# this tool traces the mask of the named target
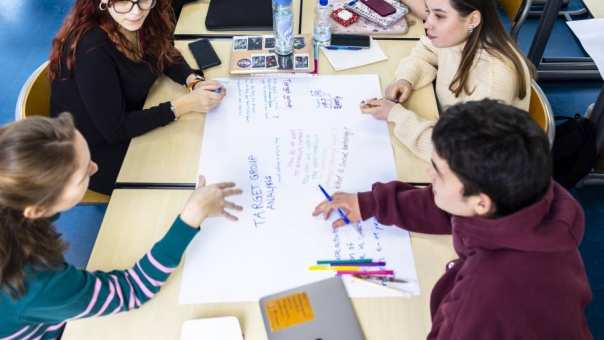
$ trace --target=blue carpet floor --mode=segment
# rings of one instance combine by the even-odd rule
[[[5,76],[0,85],[0,124],[12,121],[14,117],[14,110],[19,89],[30,73],[40,64],[47,59],[52,38],[72,5],[74,0],[0,0],[2,7],[0,15],[0,63],[3,67]],[[604,339],[604,268],[604,198],[604,187],[587,187],[573,190],[573,193],[585,208],[587,230],[581,249],[594,295],[594,300],[588,309],[589,323],[595,339]],[[71,246],[66,256],[70,262],[82,267],[86,265],[106,207],[107,206],[80,206],[62,215],[57,224],[59,229]],[[545,83],[541,84],[549,98],[556,114],[582,113],[589,104],[594,101],[603,82],[573,83]],[[545,52],[545,57],[566,56],[584,56],[585,53],[562,19],[559,19]],[[536,27],[535,19],[531,19],[521,31],[519,41],[522,48],[527,49],[529,40]],[[571,7],[577,8],[582,6],[580,0],[572,0]]]

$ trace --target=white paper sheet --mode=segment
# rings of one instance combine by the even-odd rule
[[[321,49],[334,69],[337,71],[353,68],[378,62],[383,61],[388,59],[380,47],[378,42],[372,39],[371,40],[370,48],[358,50],[330,50],[323,47]]]
[[[188,320],[183,323],[181,330],[181,340],[243,340],[242,332],[237,318],[233,316],[228,316],[226,317],[207,318],[192,320]]]
[[[567,24],[580,41],[583,47],[588,54],[594,61],[599,71],[602,78],[604,79],[604,18],[599,18],[597,19],[592,19],[571,21],[567,21]]]
[[[329,191],[367,191],[375,181],[389,181],[396,178],[394,161],[386,123],[359,112],[360,99],[380,96],[379,80],[376,75],[355,76],[259,77],[232,79],[225,82],[228,94],[218,108],[207,115],[199,171],[210,183],[224,180],[235,181],[245,194],[232,199],[245,209],[236,223],[221,219],[212,219],[205,222],[186,254],[180,298],[180,303],[198,303],[254,301],[265,295],[333,276],[333,272],[307,270],[320,259],[370,258],[387,262],[387,268],[395,270],[396,276],[410,280],[407,294],[371,285],[361,284],[346,280],[351,297],[400,296],[420,293],[408,233],[400,228],[379,225],[373,219],[361,223],[362,236],[353,225],[333,230],[330,222],[311,215],[313,208],[324,199],[317,185],[321,184]]]

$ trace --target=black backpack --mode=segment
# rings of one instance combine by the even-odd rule
[[[555,116],[556,121],[565,121],[556,126],[554,143],[552,151],[553,155],[553,176],[555,180],[567,189],[571,188],[591,171],[595,165],[597,159],[596,138],[596,129],[595,124],[590,120],[578,114],[572,117],[566,116]]]

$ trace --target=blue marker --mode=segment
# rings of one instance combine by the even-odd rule
[[[331,50],[359,50],[363,49],[362,47],[348,46],[334,46],[328,45],[330,46],[325,46],[326,49]]]
[[[337,210],[339,213],[342,219],[345,223],[346,224],[350,224],[350,221],[347,216],[343,209],[339,208],[337,208]],[[329,202],[333,202],[332,198],[320,184],[318,186],[326,198]]]
[[[207,91],[213,92],[219,94],[222,92],[223,88],[221,86],[220,88],[214,89],[208,89]]]

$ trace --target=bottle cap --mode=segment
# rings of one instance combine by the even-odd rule
[[[291,5],[292,1],[293,0],[273,0],[277,5],[286,6],[287,6]]]
[[[327,6],[328,4],[328,0],[320,0],[319,2],[320,6]]]

